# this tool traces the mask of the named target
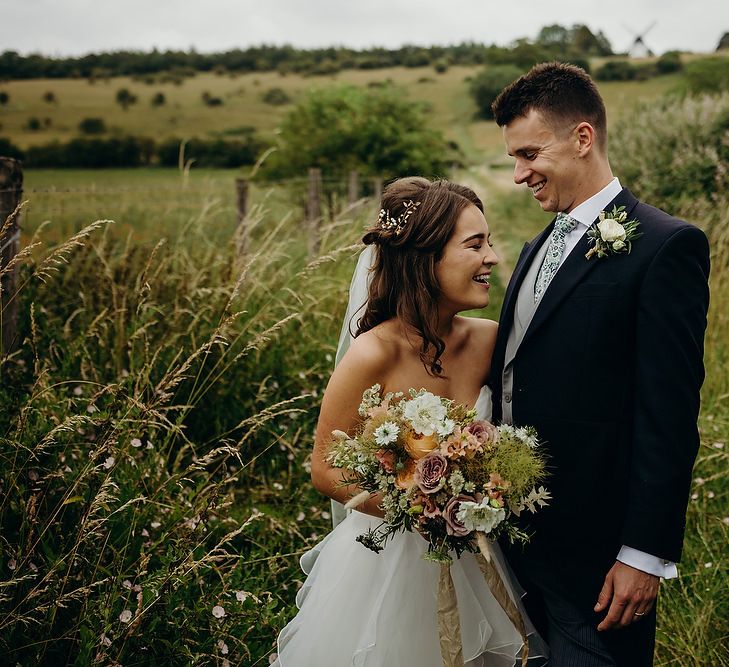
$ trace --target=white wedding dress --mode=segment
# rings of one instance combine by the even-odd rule
[[[422,559],[427,544],[419,534],[401,533],[394,535],[378,555],[356,542],[356,537],[382,521],[354,510],[328,535],[301,559],[301,567],[308,576],[297,596],[298,614],[281,632],[278,638],[278,657],[273,664],[277,667],[442,667],[437,619],[437,589],[440,570],[439,565]],[[465,552],[459,560],[454,558],[451,571],[458,602],[465,667],[512,667],[522,648],[522,639],[488,588],[473,554]],[[498,546],[493,544],[494,560],[514,600],[520,605],[521,592],[508,571]],[[490,397],[485,387],[476,405],[479,418],[490,418]],[[541,640],[530,631],[530,658],[544,656],[546,650]]]

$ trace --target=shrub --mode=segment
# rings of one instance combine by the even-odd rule
[[[610,135],[610,150],[616,170],[625,181],[651,203],[671,211],[681,211],[699,199],[711,201],[715,194],[729,191],[729,92],[717,97],[704,96],[677,101],[669,98],[661,104],[641,107],[626,120],[620,121]]]
[[[247,165],[251,165],[255,163],[263,148],[260,141],[253,132],[243,133],[243,137],[230,140],[217,139],[209,140],[194,138],[185,143],[185,159],[193,159],[195,165],[200,167],[231,168]],[[172,138],[162,141],[157,148],[157,156],[160,166],[178,166],[181,139]]]
[[[83,119],[79,124],[78,128],[81,133],[89,135],[103,134],[106,130],[106,126],[104,120],[101,118],[93,117],[89,117]]]
[[[621,60],[610,60],[596,70],[595,75],[595,79],[603,81],[624,81],[636,79],[636,68],[629,61]]]
[[[26,129],[30,131],[36,131],[40,130],[43,126],[41,120],[37,117],[33,116],[28,119],[26,123]]]
[[[92,138],[76,138],[64,144],[57,142],[29,147],[26,152],[26,162],[29,167],[61,167],[84,168],[128,167],[148,166],[154,158],[154,140],[135,137],[115,137],[110,139]]]
[[[703,58],[687,63],[684,69],[687,91],[691,94],[714,93],[729,90],[729,57],[721,57]]]
[[[493,119],[492,104],[500,92],[509,84],[520,76],[523,72],[520,68],[514,65],[494,65],[487,67],[473,77],[469,85],[469,91],[476,104],[479,117],[486,119]]]
[[[157,92],[151,99],[151,105],[154,107],[158,107],[162,106],[166,104],[166,99],[165,95],[161,92]]]
[[[52,91],[46,91],[43,95],[42,97],[43,101],[49,104],[55,104],[57,103],[57,99],[55,93]]]
[[[25,156],[23,151],[18,147],[13,144],[9,139],[0,136],[0,156],[14,158],[19,160],[23,160]]]
[[[118,90],[116,94],[116,102],[126,111],[129,107],[137,102],[137,97],[131,93],[128,89],[124,88]]]
[[[8,93],[4,91],[0,91],[0,106],[4,106],[8,104],[10,97]]]
[[[657,73],[662,75],[677,72],[683,69],[683,64],[681,60],[681,55],[679,51],[668,51],[659,57],[655,64]]]
[[[211,95],[208,91],[204,91],[201,96],[203,103],[211,107],[220,106],[224,103],[221,98]]]
[[[262,101],[267,104],[277,106],[288,104],[292,101],[290,97],[283,89],[277,87],[267,90],[262,96]]]
[[[449,67],[449,62],[445,59],[440,59],[435,62],[434,67],[435,73],[442,74],[448,71]]]
[[[365,90],[348,86],[327,88],[313,91],[287,114],[281,125],[278,150],[274,152],[264,166],[264,173],[274,178],[298,177],[306,174],[309,167],[319,167],[326,179],[336,179],[354,168],[363,174],[390,178],[401,174],[416,173],[432,175],[444,173],[449,153],[442,136],[431,128],[422,106],[409,100],[405,91],[393,86]]]

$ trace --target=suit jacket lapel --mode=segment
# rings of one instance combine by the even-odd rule
[[[534,257],[544,241],[551,233],[554,221],[535,238],[524,246],[511,277],[506,290],[501,311],[495,349],[496,353],[494,361],[503,363],[509,332],[513,324],[514,312],[517,297],[519,290]]]
[[[586,232],[559,269],[544,293],[541,301],[521,341],[521,345],[525,344],[538,328],[545,322],[558,306],[599,262],[611,261],[607,258],[600,259],[595,257],[589,260],[584,257],[590,247],[589,241]],[[611,211],[614,206],[624,206],[629,218],[638,201],[626,187],[617,196],[604,210]],[[540,244],[536,243],[534,248],[538,248]]]

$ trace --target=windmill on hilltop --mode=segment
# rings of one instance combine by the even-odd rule
[[[637,33],[635,31],[624,24],[623,25],[634,37],[631,47],[628,50],[628,54],[633,58],[642,58],[654,55],[653,51],[645,44],[644,38],[648,32],[654,28],[657,22],[655,21],[641,32]]]

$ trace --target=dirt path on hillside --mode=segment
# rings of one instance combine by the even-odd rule
[[[460,172],[458,176],[458,181],[471,188],[478,193],[485,193],[485,206],[488,207],[488,201],[494,196],[517,192],[519,188],[513,181],[511,169],[501,168],[493,168],[487,165],[477,165]],[[506,253],[499,246],[498,241],[494,241],[494,249],[500,260],[495,268],[504,286],[508,284],[514,268]]]

